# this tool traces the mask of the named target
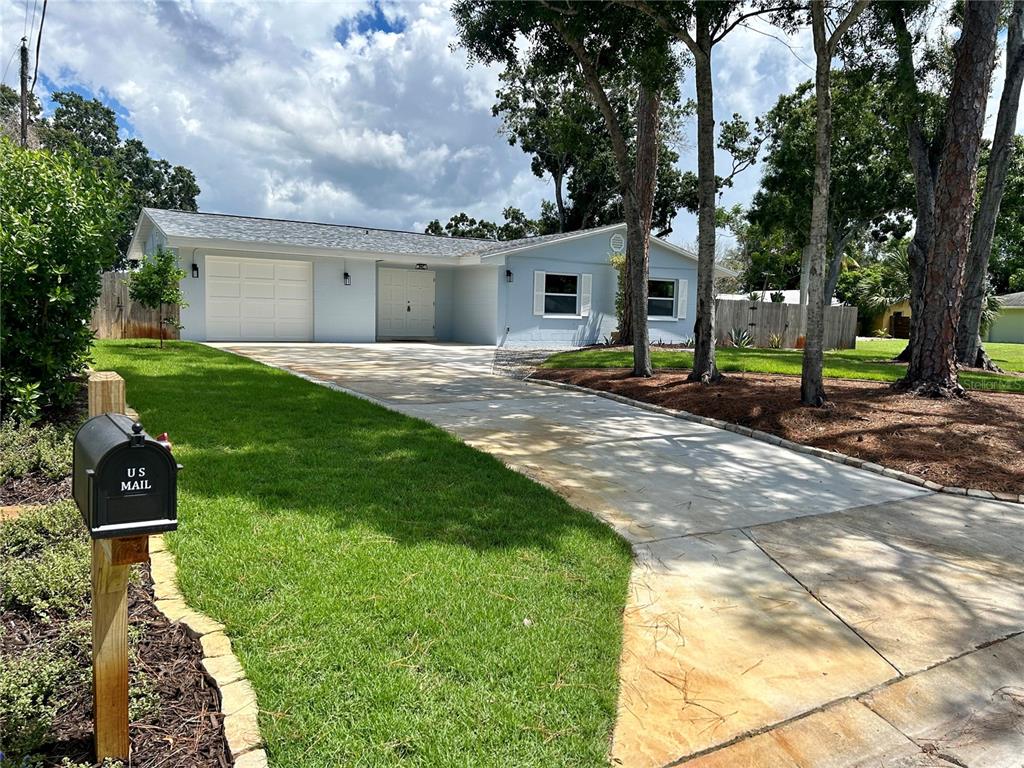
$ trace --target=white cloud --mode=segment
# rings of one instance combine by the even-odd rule
[[[462,210],[496,220],[508,204],[536,214],[542,197],[551,197],[550,185],[529,173],[529,158],[500,137],[490,109],[498,82],[497,69],[467,65],[466,55],[455,48],[455,26],[444,3],[385,3],[382,16],[394,30],[358,31],[357,17],[372,10],[370,2],[181,2],[149,2],[56,3],[48,7],[40,70],[56,88],[81,86],[123,105],[132,128],[154,154],[191,167],[200,179],[202,210],[323,220],[390,227],[420,228],[431,219]],[[808,32],[788,37],[763,22],[733,31],[715,50],[716,117],[720,123],[737,111],[750,121],[770,108],[781,94],[810,77],[813,58]],[[724,196],[724,203],[748,202],[758,183],[759,165],[745,172]],[[2,28],[21,33],[24,0],[0,0]],[[695,240],[695,217],[685,212],[677,218],[673,241]],[[684,169],[696,170],[692,126],[689,147],[679,162]],[[999,65],[989,106],[994,116],[1003,70]],[[684,73],[684,98],[693,97],[693,71]],[[343,44],[334,39],[336,28],[347,29]],[[16,82],[16,66],[6,81]]]
[[[150,3],[52,4],[47,11],[40,70],[57,88],[80,86],[123,105],[132,128],[154,154],[194,169],[203,190],[199,200],[202,210],[299,217],[404,228],[465,209],[496,217],[507,204],[536,211],[548,185],[526,172],[528,158],[499,137],[490,110],[498,73],[483,67],[468,68],[465,55],[451,50],[456,28],[446,8],[432,4],[385,4],[382,15],[400,33],[383,30],[357,32],[356,17],[372,11],[370,3]],[[5,19],[22,17],[21,0],[8,0],[0,8]],[[342,44],[333,35],[338,25],[349,30]]]

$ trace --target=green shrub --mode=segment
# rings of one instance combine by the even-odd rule
[[[0,667],[0,750],[5,765],[32,764],[28,759],[49,740],[50,729],[61,702],[60,694],[76,671],[73,660],[46,649],[29,651],[5,658]]]
[[[9,419],[0,424],[0,485],[12,478],[18,478],[35,472],[55,481],[70,474],[72,468],[74,432],[70,426],[49,424],[41,426],[32,425],[25,421]]]
[[[781,349],[783,344],[783,335],[776,333],[772,333],[769,335],[768,346],[771,349]]]
[[[746,329],[740,328],[734,328],[729,333],[728,339],[729,345],[738,348],[751,348],[753,345],[753,340],[750,334]]]
[[[66,501],[40,508],[28,510],[17,518],[0,525],[0,561],[5,565],[0,571],[0,608],[46,616],[56,613],[61,616],[73,616],[88,599],[90,584],[90,547],[76,508],[72,502]]]
[[[0,346],[5,354],[0,379],[0,411],[17,413],[20,418],[32,418],[37,407],[68,408],[77,393],[77,382],[87,361],[93,335],[88,323],[101,289],[100,274],[116,262],[118,222],[126,201],[123,183],[70,154],[20,148],[5,137],[0,139],[0,272]]]

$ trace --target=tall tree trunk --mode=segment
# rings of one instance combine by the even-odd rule
[[[826,400],[823,376],[825,261],[827,247],[832,123],[830,86],[831,54],[825,23],[825,9],[822,0],[812,0],[811,7],[814,46],[816,54],[816,70],[815,83],[816,117],[815,173],[808,243],[808,278],[807,285],[806,334],[801,377],[801,401],[803,405],[822,406]]]
[[[908,344],[895,360],[902,362],[909,362],[917,333],[917,320],[923,312],[923,277],[926,258],[933,235],[935,208],[936,165],[933,160],[931,147],[925,137],[922,121],[920,95],[917,89],[912,38],[907,27],[905,13],[902,5],[892,4],[887,7],[896,34],[897,80],[901,97],[901,108],[907,133],[910,160],[915,180],[915,228],[913,237],[908,245],[909,281],[910,328]]]
[[[812,255],[812,247],[809,243],[801,249],[801,269],[799,291],[800,289],[799,302],[801,305],[806,306],[808,302],[809,287]],[[804,331],[806,334],[806,327]]]
[[[859,0],[837,25],[830,36],[826,27],[826,0],[811,0],[811,11],[813,40],[816,57],[815,81],[816,117],[815,174],[808,244],[804,256],[806,267],[806,325],[801,380],[801,401],[804,405],[821,406],[827,401],[823,379],[825,313],[826,297],[825,271],[829,229],[829,199],[831,168],[832,108],[830,86],[832,56],[838,42],[867,6],[871,0]],[[827,300],[830,304],[835,282],[831,279]],[[844,241],[835,257],[841,261]]]
[[[714,280],[716,241],[715,220],[716,216],[715,131],[711,53],[712,49],[707,4],[698,4],[696,46],[699,50],[694,53],[697,102],[698,191],[698,268],[694,360],[689,380],[710,383],[720,379],[721,375],[716,366]]]
[[[962,32],[957,44],[951,92],[946,115],[944,142],[936,174],[934,230],[925,258],[921,291],[922,305],[916,319],[907,374],[900,385],[927,396],[947,396],[963,394],[963,390],[958,381],[956,362],[956,335],[963,285],[964,270],[970,243],[976,176],[987,97],[993,65],[1000,3],[981,0],[967,0],[964,7]]]
[[[631,213],[637,225],[628,229],[629,244],[626,251],[630,266],[631,303],[633,324],[634,376],[649,377],[653,374],[650,352],[647,316],[649,265],[649,245],[657,172],[660,94],[642,85],[639,92],[636,109],[637,131],[634,183],[636,209]]]
[[[861,230],[861,225],[855,225],[841,235],[830,228],[829,238],[832,248],[832,257],[830,262],[825,284],[824,303],[826,307],[830,306],[834,297],[839,277],[842,270],[842,265],[845,252],[848,245]]]
[[[962,365],[990,368],[996,367],[984,352],[980,336],[981,317],[985,299],[985,283],[993,239],[1008,170],[1024,75],[1024,0],[1016,0],[1013,4],[1008,26],[1006,50],[1006,69],[985,182],[971,237],[969,254],[965,273],[964,292],[957,334],[957,359]]]
[[[633,326],[632,287],[634,280],[630,273],[631,265],[636,259],[630,257],[630,247],[627,240],[626,260],[620,275],[622,296],[621,315],[619,326],[619,344],[632,346],[634,341]]]
[[[637,144],[635,160],[631,161],[628,145],[618,117],[602,84],[595,65],[582,40],[560,22],[553,22],[556,30],[579,62],[588,89],[604,120],[609,133],[622,195],[627,232],[627,278],[631,291],[634,362],[634,376],[647,377],[652,376],[647,316],[648,283],[648,251],[656,180],[659,114],[661,94],[641,85],[636,109],[637,131]]]

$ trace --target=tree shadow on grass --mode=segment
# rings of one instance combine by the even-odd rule
[[[372,526],[401,542],[436,540],[474,548],[530,546],[557,547],[560,538],[571,530],[584,530],[592,535],[613,537],[612,533],[588,515],[580,513],[556,495],[432,425],[246,360],[203,349],[202,366],[181,369],[176,360],[148,347],[132,347],[133,356],[117,360],[116,368],[127,380],[128,398],[150,433],[168,432],[184,470],[179,477],[187,517],[187,496],[250,498],[268,512],[278,509],[330,515],[338,527]]]

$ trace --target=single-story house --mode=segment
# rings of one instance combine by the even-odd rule
[[[1018,292],[997,297],[1003,305],[992,322],[987,335],[987,341],[994,342],[1024,343],[1024,292]]]
[[[129,258],[136,261],[162,247],[173,250],[186,275],[181,284],[187,305],[180,312],[181,338],[204,341],[276,341],[365,342],[396,340],[430,340],[506,346],[567,347],[597,343],[611,337],[616,328],[615,300],[618,277],[609,257],[625,249],[625,224],[502,242],[342,225],[143,208],[129,250]],[[694,253],[652,236],[650,251],[650,333],[652,342],[675,343],[692,337],[696,302],[697,262]]]

